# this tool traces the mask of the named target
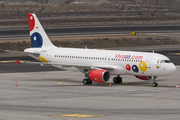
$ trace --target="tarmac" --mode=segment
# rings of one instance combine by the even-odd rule
[[[93,120],[91,119],[100,120],[114,120],[118,119],[127,120],[153,120],[151,119],[160,120],[171,120],[180,118],[180,106],[179,102],[180,98],[180,88],[176,88],[176,85],[180,83],[180,79],[179,77],[180,71],[180,67],[178,66],[177,72],[170,76],[158,77],[157,82],[159,83],[159,87],[151,87],[152,81],[144,81],[134,78],[136,77],[123,75],[123,84],[116,84],[112,83],[110,88],[110,83],[93,83],[92,85],[84,86],[82,83],[84,76],[81,72],[70,69],[70,71],[63,70],[57,71],[48,71],[34,72],[0,73],[0,120],[33,120],[31,119],[39,120],[54,120],[58,119],[65,120]],[[110,82],[112,82],[112,75]]]

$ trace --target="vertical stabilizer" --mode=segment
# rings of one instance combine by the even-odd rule
[[[50,47],[54,47],[54,46],[51,42],[49,38],[44,30],[37,17],[35,14],[28,14],[28,18],[29,26],[31,41],[32,48],[37,48]]]

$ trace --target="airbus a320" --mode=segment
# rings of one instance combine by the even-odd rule
[[[47,35],[35,14],[28,14],[29,28],[32,48],[28,48],[23,51],[29,54],[34,58],[42,62],[36,63],[38,64],[51,65],[59,67],[59,66],[66,67],[74,67],[78,69],[85,74],[85,78],[83,80],[83,85],[90,85],[93,83],[91,82],[105,83],[109,81],[111,75],[115,75],[118,77],[114,77],[113,80],[114,83],[122,83],[121,75],[132,75],[139,79],[144,80],[153,80],[152,86],[157,88],[158,84],[155,79],[159,76],[165,76],[173,74],[176,70],[176,66],[171,62],[169,58],[163,55],[155,53],[145,52],[121,51],[107,50],[85,49],[67,48],[57,47],[53,45]]]

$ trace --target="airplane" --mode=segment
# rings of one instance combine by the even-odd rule
[[[32,57],[42,62],[32,62],[32,64],[50,65],[58,67],[74,67],[78,69],[83,73],[84,73],[86,78],[83,79],[83,85],[90,85],[94,82],[103,83],[107,83],[112,75],[118,76],[113,78],[113,83],[122,83],[122,79],[121,75],[132,75],[141,80],[153,80],[152,86],[157,88],[158,84],[155,79],[159,76],[165,76],[173,74],[177,69],[175,65],[171,62],[169,58],[163,55],[152,52],[145,52],[123,51],[107,50],[87,49],[69,48],[57,47],[53,45],[47,35],[37,17],[36,14],[28,14],[29,29],[30,33],[31,43],[32,48],[28,48],[23,51],[28,54]],[[29,63],[27,62],[21,62],[17,60],[17,64],[22,63]]]

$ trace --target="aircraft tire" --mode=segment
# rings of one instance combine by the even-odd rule
[[[84,85],[88,85],[89,80],[85,78],[84,80],[83,78],[83,83]]]
[[[153,88],[154,87],[157,87],[158,85],[158,83],[152,83]]]
[[[113,80],[114,83],[122,83],[122,78],[120,77],[114,77]]]
[[[122,83],[122,78],[120,77],[118,77],[118,83]]]
[[[91,85],[92,84],[92,80],[88,79],[88,85]]]
[[[113,80],[114,83],[117,83],[118,79],[117,81],[117,77],[114,77]]]

